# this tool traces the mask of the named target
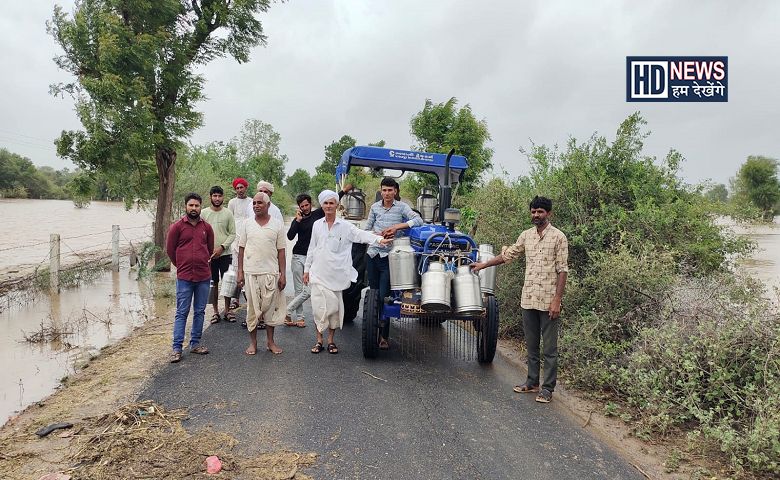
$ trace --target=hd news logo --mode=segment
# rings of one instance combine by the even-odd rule
[[[708,57],[626,57],[626,102],[728,102],[728,57]]]

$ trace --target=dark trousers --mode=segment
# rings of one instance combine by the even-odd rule
[[[379,297],[382,305],[384,305],[384,298],[390,294],[390,281],[389,260],[389,256],[381,257],[378,253],[374,258],[366,256],[366,274],[370,288],[379,290]],[[387,339],[389,336],[390,321],[385,321],[380,333],[383,338]],[[380,314],[382,308],[380,306]]]
[[[554,320],[550,318],[549,312],[530,309],[523,309],[522,314],[527,350],[527,361],[528,369],[527,384],[531,386],[540,385],[540,339],[543,344],[544,366],[544,382],[541,387],[553,393],[557,380],[558,354],[557,346],[560,323],[560,317]]]

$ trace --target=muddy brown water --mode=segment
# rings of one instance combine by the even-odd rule
[[[4,367],[0,372],[0,424],[27,406],[43,399],[56,389],[62,378],[75,372],[80,364],[99,352],[102,347],[118,341],[147,320],[156,318],[165,322],[170,303],[169,298],[155,299],[148,281],[136,281],[137,272],[124,265],[120,272],[108,272],[79,288],[63,290],[59,295],[42,295],[24,300],[0,298],[4,304],[0,312],[0,361]],[[48,254],[49,233],[59,233],[74,251],[109,249],[112,224],[119,224],[123,232],[123,240],[130,239],[135,243],[149,238],[151,217],[145,212],[126,212],[121,204],[93,203],[88,209],[75,209],[71,202],[36,200],[0,200],[0,212],[6,220],[5,228],[0,233],[0,272],[20,270],[19,265],[40,263]],[[751,257],[740,265],[771,287],[780,287],[780,218],[775,218],[775,224],[749,227],[730,226],[736,234],[749,236],[759,246]],[[41,330],[41,326],[66,332],[63,337],[38,343],[27,342],[24,338]],[[172,276],[165,274],[155,283],[158,289],[169,288],[168,295],[173,292]],[[287,294],[292,295],[292,282],[289,272]],[[62,246],[63,256],[67,249]]]

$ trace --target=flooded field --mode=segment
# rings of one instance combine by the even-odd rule
[[[0,230],[0,279],[10,277],[18,271],[45,264],[48,260],[50,234],[59,234],[61,238],[61,255],[63,263],[78,260],[78,256],[111,248],[112,225],[120,225],[120,245],[127,246],[131,241],[136,244],[150,238],[152,218],[149,212],[132,210],[127,212],[122,204],[114,202],[93,202],[88,208],[76,209],[71,201],[53,200],[0,199],[0,218],[4,218],[4,228]]]

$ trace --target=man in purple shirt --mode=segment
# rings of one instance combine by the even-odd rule
[[[190,334],[190,352],[203,355],[209,352],[205,345],[200,345],[206,305],[208,300],[211,274],[209,262],[214,249],[214,233],[210,225],[200,217],[202,199],[197,193],[189,193],[185,198],[186,215],[172,225],[169,230],[166,243],[166,252],[177,271],[176,296],[177,301],[173,332],[173,350],[170,357],[170,363],[176,363],[181,360],[186,324],[191,304],[193,304],[193,321]]]

